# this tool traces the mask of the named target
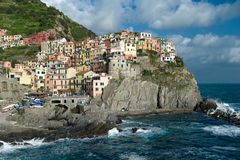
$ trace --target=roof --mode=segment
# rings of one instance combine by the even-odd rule
[[[78,75],[83,75],[88,72],[90,71],[81,71],[76,74]]]

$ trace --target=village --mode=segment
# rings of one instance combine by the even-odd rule
[[[23,85],[27,86],[35,92],[44,93],[49,96],[60,96],[83,95],[88,95],[93,98],[101,96],[104,89],[108,84],[111,79],[118,79],[128,77],[136,77],[142,73],[138,65],[138,58],[143,53],[153,53],[158,55],[162,63],[175,63],[176,51],[174,43],[169,40],[161,38],[154,38],[151,33],[142,32],[138,33],[129,31],[124,31],[117,33],[113,33],[93,38],[88,38],[78,42],[74,42],[68,41],[64,38],[52,40],[52,33],[46,32],[37,33],[27,38],[24,38],[20,35],[8,35],[6,30],[0,29],[0,47],[4,50],[12,47],[36,44],[41,44],[41,51],[37,55],[36,60],[24,61],[13,65],[10,61],[0,61],[0,69],[5,77],[12,79]]]

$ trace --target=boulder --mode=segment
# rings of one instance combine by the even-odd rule
[[[0,143],[0,148],[4,145],[1,141]]]
[[[216,110],[217,106],[216,102],[213,100],[205,100],[198,102],[195,107],[194,110],[194,111],[199,112],[207,113],[212,110]]]

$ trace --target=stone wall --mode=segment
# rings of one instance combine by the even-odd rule
[[[6,100],[10,102],[16,102],[20,100],[24,97],[24,93],[28,92],[30,89],[26,87],[19,84],[16,81],[8,79],[2,76],[0,76],[0,97],[1,99]]]

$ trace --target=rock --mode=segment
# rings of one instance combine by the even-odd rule
[[[148,76],[137,80],[133,78],[126,78],[121,81],[112,80],[104,90],[102,97],[102,108],[109,110],[113,112],[145,112],[147,113],[161,110],[176,111],[174,110],[186,111],[184,110],[192,111],[198,102],[201,101],[201,96],[195,79],[187,69],[183,68],[179,69],[168,68],[166,69],[160,69],[153,72],[155,76]],[[168,73],[165,73],[167,69]]]
[[[205,113],[209,116],[217,119],[221,119],[237,125],[240,125],[240,120],[239,113],[225,106],[225,108],[223,105],[223,108],[218,108],[218,107],[217,103],[213,100],[209,99],[211,100],[205,100],[201,101],[195,106],[194,111],[199,112]]]
[[[132,133],[136,133],[138,129],[139,128],[132,128]]]
[[[0,148],[4,145],[1,141],[0,143]]]
[[[122,120],[114,114],[112,113],[110,113],[107,117],[106,121],[111,123],[115,123],[118,124],[122,123]]]
[[[199,112],[207,113],[212,110],[216,110],[217,106],[216,102],[213,100],[205,100],[198,102],[195,107],[194,110],[194,111]]]
[[[126,78],[121,82],[119,86],[118,85],[116,81],[111,81],[111,82],[105,89],[102,97],[103,103],[102,107],[103,106],[108,110],[115,112],[123,111],[122,110],[123,108],[128,111],[154,110],[155,109],[157,105],[158,85],[155,84],[150,82],[132,79],[130,78]]]
[[[20,100],[24,97],[24,93],[28,92],[29,91],[31,90],[29,88],[19,84],[17,81],[11,80],[4,77],[0,75],[0,96],[2,99],[10,101],[15,103],[16,102]]]
[[[32,144],[25,142],[20,143],[16,142],[12,142],[11,145],[16,146],[21,145],[28,146],[32,145]]]

